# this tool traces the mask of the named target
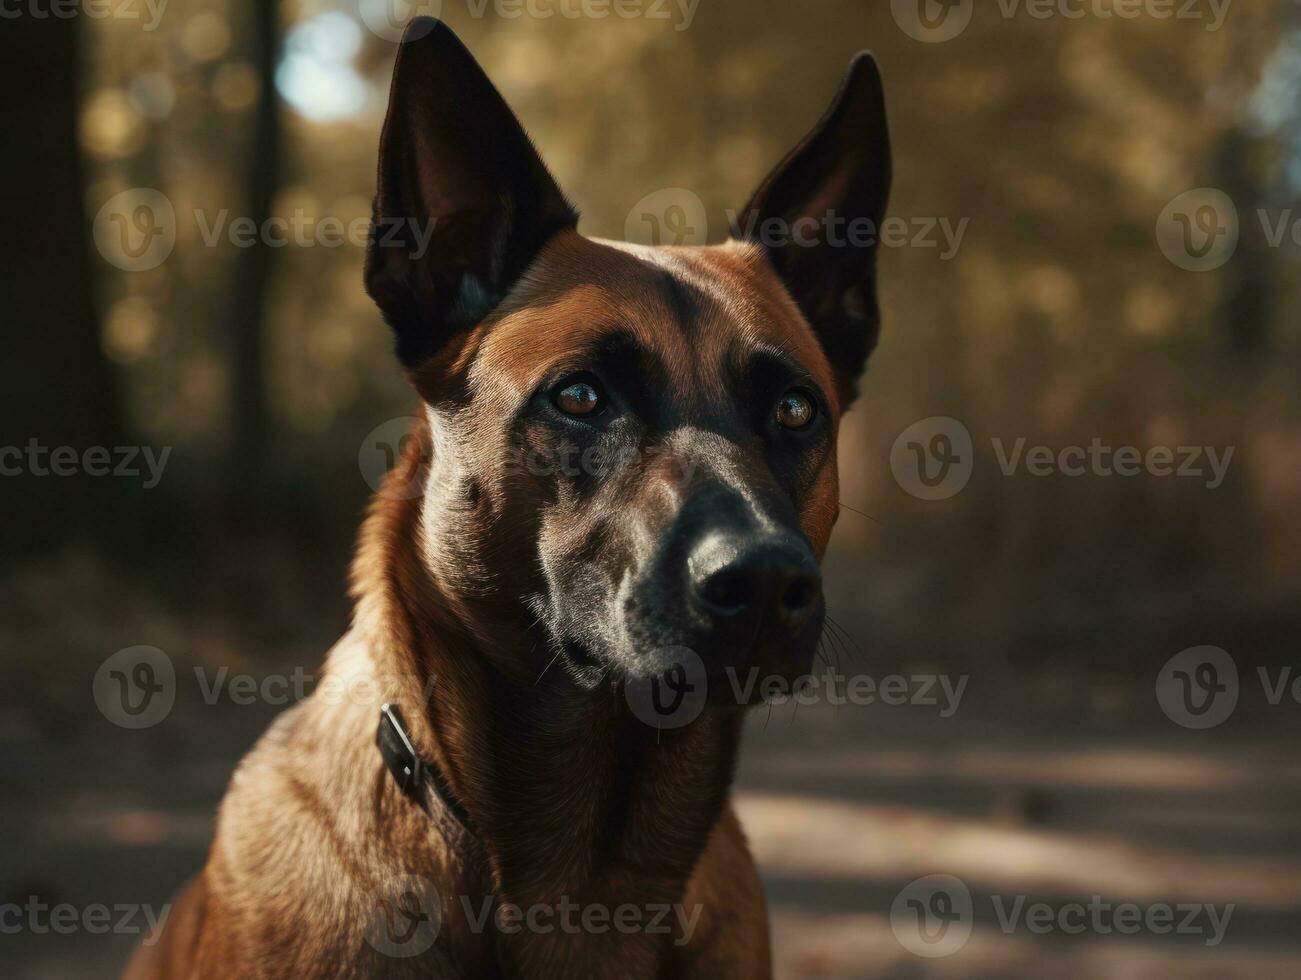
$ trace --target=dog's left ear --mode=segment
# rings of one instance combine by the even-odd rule
[[[399,49],[380,146],[377,194],[364,274],[366,289],[396,333],[399,360],[412,369],[440,348],[456,332],[474,325],[501,301],[550,236],[577,223],[577,215],[557,187],[514,114],[465,47],[444,23],[424,17],[411,21]]]
[[[856,383],[880,332],[876,277],[876,254],[891,182],[891,157],[882,80],[874,58],[865,51],[856,56],[829,110],[808,136],[765,179],[740,216],[738,233],[764,248],[778,274],[812,326],[836,375],[841,404],[846,407],[856,396]]]

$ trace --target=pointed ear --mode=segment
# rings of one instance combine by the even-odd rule
[[[512,111],[462,44],[442,22],[419,17],[409,25],[397,57],[379,154],[378,185],[364,274],[366,289],[396,333],[398,358],[410,369],[435,352],[452,334],[481,320],[506,294],[543,245],[556,231],[576,226],[577,215],[557,187]]]
[[[891,157],[881,75],[872,56],[864,51],[855,57],[829,110],[806,138],[766,178],[740,216],[741,236],[763,246],[778,274],[812,326],[836,374],[842,405],[848,405],[856,395],[856,382],[878,337],[879,319],[875,268],[879,237],[891,183]]]

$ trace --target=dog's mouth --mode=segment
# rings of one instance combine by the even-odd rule
[[[557,636],[546,630],[544,673],[554,671],[553,679],[565,676],[579,688],[591,690],[605,684],[635,685],[652,683],[679,684],[684,680],[700,684],[708,693],[707,704],[749,706],[764,703],[764,691],[793,683],[813,667],[824,620],[824,603],[819,593],[816,608],[795,634],[764,628],[762,619],[742,632],[695,630],[684,618],[630,617],[597,636]]]
[[[567,673],[585,687],[593,687],[600,683],[610,672],[609,664],[580,641],[570,640],[561,641],[558,656],[564,661]]]

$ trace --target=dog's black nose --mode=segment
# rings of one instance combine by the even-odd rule
[[[711,535],[693,550],[688,560],[688,571],[692,597],[697,609],[715,620],[743,621],[749,626],[758,620],[792,630],[802,626],[817,607],[821,592],[821,575],[811,551],[803,541],[788,535],[743,536]]]

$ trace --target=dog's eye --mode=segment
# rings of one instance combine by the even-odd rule
[[[816,406],[811,396],[805,391],[798,389],[791,389],[782,396],[776,407],[775,415],[777,423],[785,428],[796,430],[806,428],[816,416]]]
[[[560,389],[555,395],[554,400],[557,407],[570,416],[590,416],[601,407],[602,399],[600,393],[594,385],[587,382],[574,382]]]

